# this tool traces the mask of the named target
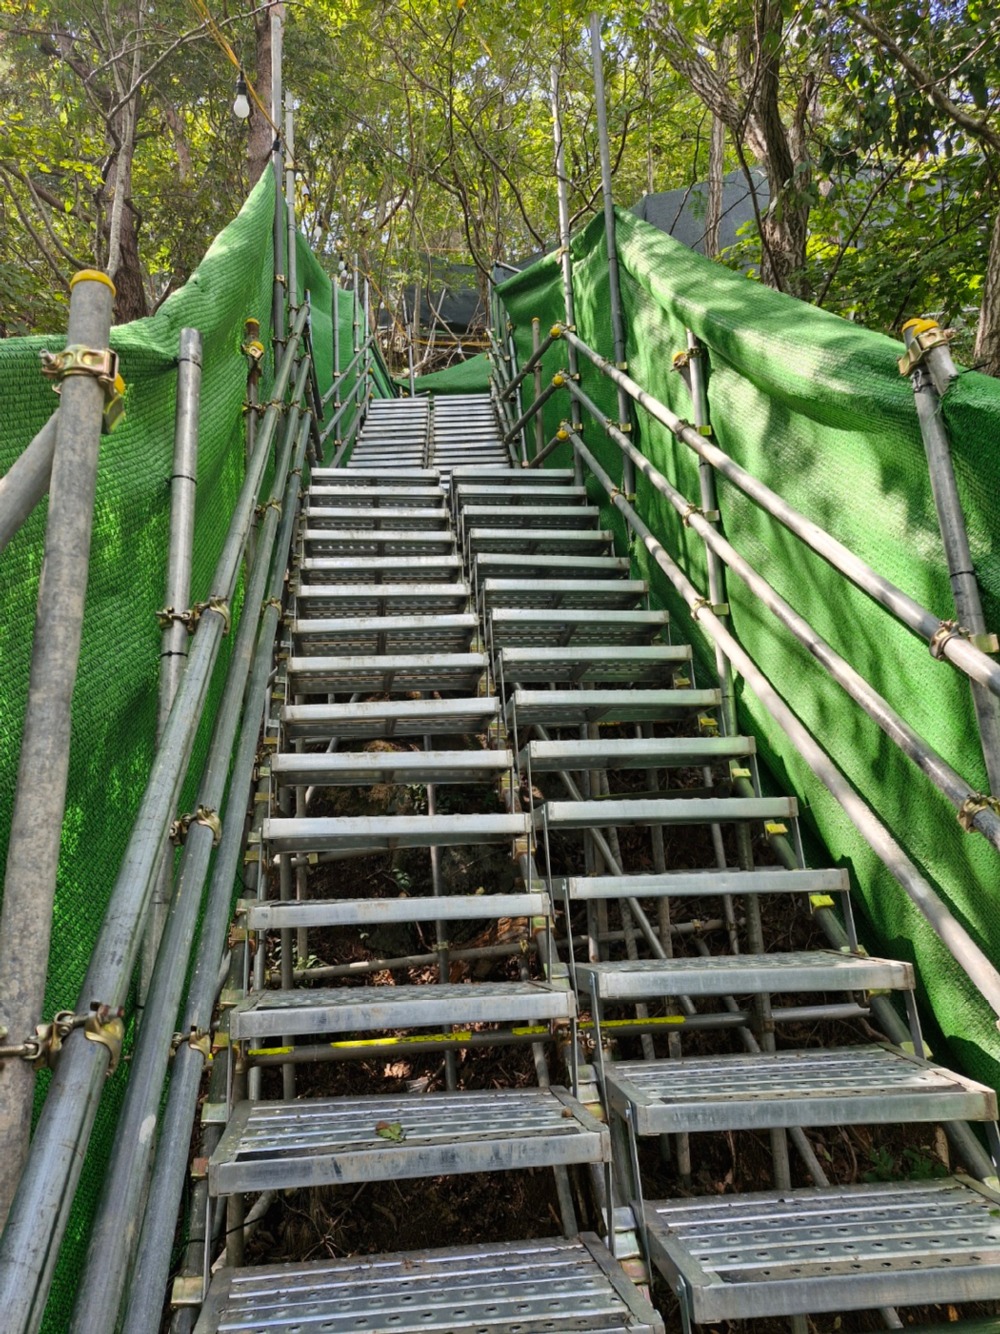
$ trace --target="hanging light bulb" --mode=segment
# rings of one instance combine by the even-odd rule
[[[242,69],[240,69],[236,86],[236,94],[233,106],[233,113],[239,120],[245,120],[249,117],[251,109],[247,94],[247,84]]]

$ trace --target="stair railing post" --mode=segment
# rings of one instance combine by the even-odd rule
[[[72,700],[80,651],[87,584],[99,446],[107,395],[94,363],[107,354],[115,289],[106,274],[84,269],[71,279],[66,351],[51,360],[60,391],[43,562],[39,586],[28,694],[7,857],[0,931],[0,963],[4,980],[0,1011],[0,1032],[16,1043],[28,1037],[42,1021],[59,856],[69,768]],[[33,1065],[29,1061],[8,1060],[0,1064],[0,1223],[6,1218],[27,1154],[35,1080]]]
[[[910,375],[928,466],[929,476],[948,568],[959,626],[985,652],[997,652],[997,639],[987,631],[952,459],[950,442],[941,410],[942,396],[958,373],[940,329],[933,320],[910,320],[903,329],[908,354],[900,362],[901,373]],[[970,683],[991,794],[1000,795],[1000,701],[976,682]]]
[[[566,325],[575,330],[575,315],[569,221],[568,182],[565,164],[565,149],[559,101],[559,72],[554,64],[551,70],[551,98],[555,152],[555,166],[557,186],[559,226],[559,254],[561,266]],[[579,382],[579,370],[576,350],[570,342],[567,349],[569,375],[575,381]],[[582,430],[582,419],[579,406],[573,399],[570,406],[571,424],[578,435]],[[574,451],[574,469],[576,485],[583,485],[582,463],[578,452]]]
[[[590,15],[590,38],[597,119],[609,281],[610,307],[615,362],[619,369],[626,370],[625,337],[616,236],[616,223],[612,190],[612,178],[601,35],[600,16],[595,12]],[[631,430],[631,402],[620,384],[617,390],[619,428],[628,434]],[[635,478],[634,467],[630,459],[624,456],[622,488],[629,496],[635,493]]]
[[[534,426],[535,443],[531,458],[537,458],[544,447],[544,441],[543,424],[541,414],[536,414]],[[540,320],[535,316],[532,320],[532,355],[537,356],[540,349]],[[533,373],[533,378],[535,398],[539,397],[542,391],[542,375],[540,359],[535,365]]]
[[[202,336],[197,329],[183,328],[180,334],[173,462],[171,477],[171,502],[165,608],[170,613],[189,608],[197,485],[198,436],[202,363]],[[159,745],[187,658],[190,637],[185,623],[172,615],[166,622],[161,638],[159,694],[156,738]],[[151,901],[150,914],[143,943],[140,997],[144,1003],[153,971],[169,904],[173,865],[172,849],[166,845]],[[248,429],[253,416],[247,417]]]
[[[297,273],[296,234],[295,181],[293,107],[292,94],[285,90],[284,97],[285,155],[284,172],[284,200],[287,236],[286,248],[287,258],[287,298],[289,314],[296,310],[299,303]]]
[[[273,231],[274,282],[272,300],[272,341],[275,347],[275,364],[277,364],[286,336],[287,259],[285,253],[286,223],[283,187],[283,153],[280,136],[276,128],[272,160],[275,193]],[[275,128],[281,123],[282,97],[283,4],[273,5],[270,17],[271,41],[271,96],[270,115]]]

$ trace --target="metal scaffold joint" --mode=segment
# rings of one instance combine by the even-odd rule
[[[200,806],[193,812],[187,813],[179,817],[171,824],[169,836],[172,843],[179,845],[184,843],[189,829],[192,824],[199,824],[211,829],[213,836],[213,846],[218,846],[222,836],[222,826],[218,811],[204,806]]]
[[[105,399],[102,428],[105,433],[113,432],[124,417],[125,382],[120,373],[118,354],[110,349],[98,349],[79,344],[70,344],[59,353],[41,350],[41,374],[52,382],[55,392],[60,394],[63,380],[76,376],[87,376],[97,380],[104,391]]]

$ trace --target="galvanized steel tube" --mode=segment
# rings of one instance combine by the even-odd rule
[[[874,601],[889,611],[909,629],[929,643],[941,627],[941,620],[875,571],[846,547],[788,504],[769,487],[752,476],[628,376],[591,349],[569,329],[563,329],[563,337],[615,383],[621,383],[632,398],[660,423],[782,524]],[[1000,696],[1000,666],[962,637],[953,637],[943,645],[942,655],[972,679],[984,685],[994,694]]]
[[[863,838],[887,868],[983,996],[996,1016],[1000,1019],[1000,973],[919,872],[869,806],[857,794],[820,745],[783,700],[746,651],[702,599],[691,582],[610,479],[576,433],[572,435],[574,446],[652,557],[690,608],[697,611],[698,623],[722,650],[819,780],[836,799]]]
[[[79,658],[87,585],[99,449],[106,393],[94,374],[74,370],[61,381],[43,563],[38,595],[29,683],[6,866],[4,899],[0,919],[0,970],[4,979],[0,1011],[0,1029],[16,1043],[28,1037],[42,1020],[56,884],[70,759],[71,709]],[[0,1064],[0,1221],[7,1215],[26,1158],[36,1074],[28,1061],[9,1060]],[[106,274],[84,270],[71,279],[67,345],[103,352],[108,348],[115,288]]]
[[[102,1334],[115,1328],[117,1311],[139,1230],[164,1078],[210,858],[217,838],[210,826],[192,821],[187,832],[178,878],[132,1061],[130,1077],[118,1123],[115,1148],[105,1177],[100,1204],[90,1233],[89,1256],[77,1293],[71,1327],[72,1334]],[[293,410],[288,416],[270,500],[266,506],[240,623],[195,805],[213,813],[221,807],[251,663],[279,520],[278,511],[301,415]],[[292,397],[293,406],[300,403],[308,385],[309,359],[303,358]],[[113,1251],[119,1260],[115,1265],[100,1264],[98,1258]]]
[[[189,608],[197,484],[198,437],[202,362],[202,339],[198,329],[182,328],[180,335],[172,474],[170,480],[171,500],[165,609],[179,613]],[[160,741],[188,655],[189,635],[185,623],[173,618],[162,631],[161,639],[157,737]],[[166,848],[153,893],[143,947],[140,998],[144,1001],[154,967],[169,900],[173,865],[172,853]]]
[[[205,611],[196,634],[185,673],[159,747],[80,995],[83,1006],[95,998],[113,1010],[125,1004],[138,949],[152,876],[179,797],[239,573],[259,491],[306,316],[304,307],[297,315],[256,444],[256,451],[237,502],[212,584],[220,601]],[[7,1334],[37,1329],[41,1321],[50,1283],[99,1102],[110,1055],[109,1048],[76,1032],[67,1039],[32,1141],[29,1158],[0,1243],[0,1309],[4,1312]]]
[[[703,540],[710,553],[735,572],[785,628],[819,661],[833,679],[958,809],[977,795],[964,778],[946,762],[830,644],[747,562],[703,515],[689,505],[685,497],[647,460],[629,439],[606,418],[584,392],[571,383],[570,390],[602,424],[610,438],[628,455],[658,493],[667,498],[681,517]],[[1000,817],[987,807],[970,817],[974,827],[1000,851]]]
[[[243,851],[243,826],[252,769],[265,710],[267,686],[280,610],[279,606],[301,488],[301,470],[308,434],[301,424],[283,497],[280,525],[244,713],[223,820],[223,831],[212,874],[195,967],[181,1026],[184,1033],[207,1031],[211,1025],[218,979],[219,961],[225,949],[233,885]],[[137,1254],[121,1328],[129,1334],[146,1334],[157,1327],[167,1282],[175,1225],[187,1178],[187,1154],[204,1066],[202,1054],[184,1042],[176,1054]]]
[[[0,480],[0,554],[4,550],[48,490],[56,441],[58,412],[55,412],[18,457]]]

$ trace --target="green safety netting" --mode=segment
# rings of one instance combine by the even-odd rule
[[[264,345],[270,350],[274,176],[266,172],[235,220],[216,238],[196,272],[152,317],[113,329],[112,339],[127,386],[125,421],[101,442],[91,558],[79,672],[73,702],[73,734],[45,1014],[73,1009],[151,763],[155,736],[160,635],[155,613],[164,603],[178,342],[182,326],[198,327],[204,339],[192,601],[205,599],[242,481],[245,455],[243,412],[247,389],[247,361],[241,350],[246,318],[259,319]],[[0,787],[0,866],[5,862],[29,672],[34,615],[47,509],[44,501],[0,557],[2,604],[0,620],[0,770],[12,779]],[[39,371],[39,350],[63,347],[63,336],[0,340],[0,397],[6,406],[0,437],[0,476],[52,413],[56,400]],[[125,1063],[106,1088],[51,1297],[45,1327],[65,1329],[127,1073]],[[299,293],[310,290],[312,332],[321,393],[329,386],[332,366],[331,282],[301,237],[297,249]],[[224,646],[193,758],[182,810],[190,808],[226,666]],[[342,367],[352,358],[351,296],[339,293]],[[379,357],[373,367],[371,392],[381,397],[393,392],[389,377]],[[274,373],[268,350],[259,397],[266,402]],[[49,1079],[44,1073],[39,1076],[39,1105]]]
[[[415,391],[417,395],[428,393],[444,395],[457,394],[488,393],[490,386],[490,362],[487,354],[481,353],[440,371],[428,373],[415,377]],[[410,393],[410,383],[408,377],[396,377],[394,381],[397,388],[405,394]]]
[[[683,418],[692,416],[690,398],[671,361],[691,327],[708,350],[710,415],[718,443],[737,461],[943,619],[954,611],[910,383],[896,369],[901,345],[722,269],[627,213],[616,212],[629,374]],[[739,583],[729,577],[733,630],[799,717],[817,737],[989,957],[1000,958],[1000,901],[997,855],[980,835],[962,832],[954,809]],[[725,535],[771,583],[978,791],[987,787],[969,689],[961,677],[732,486],[720,479],[719,503]],[[994,1087],[1000,1086],[1000,1041],[989,1008],[827,791],[812,775],[750,690],[738,684],[741,725],[754,733],[777,785],[799,796],[802,813],[836,865],[847,866],[879,950],[915,961],[928,1004],[958,1063]],[[1000,445],[1000,383],[972,372],[962,374],[943,402],[988,625],[1000,629]],[[604,218],[596,219],[572,241],[575,322],[581,338],[611,359],[613,354]],[[564,316],[559,264],[550,255],[498,288],[516,331],[519,361],[530,355],[532,316],[545,328]],[[637,508],[701,591],[707,590],[703,543],[640,475]],[[693,502],[699,497],[694,453],[639,411],[634,436],[645,455]],[[673,612],[679,638],[692,637],[706,670],[712,671],[709,644],[640,544],[634,556],[659,601]],[[616,397],[608,381],[584,360],[581,385],[616,420]],[[584,438],[616,481],[621,480],[620,451],[592,424]],[[546,440],[570,412],[566,395],[555,395],[545,412]],[[566,364],[566,348],[559,342],[545,356],[546,378]],[[622,522],[601,494],[605,520],[624,542]],[[551,466],[566,466],[571,457],[568,443],[550,457]]]

